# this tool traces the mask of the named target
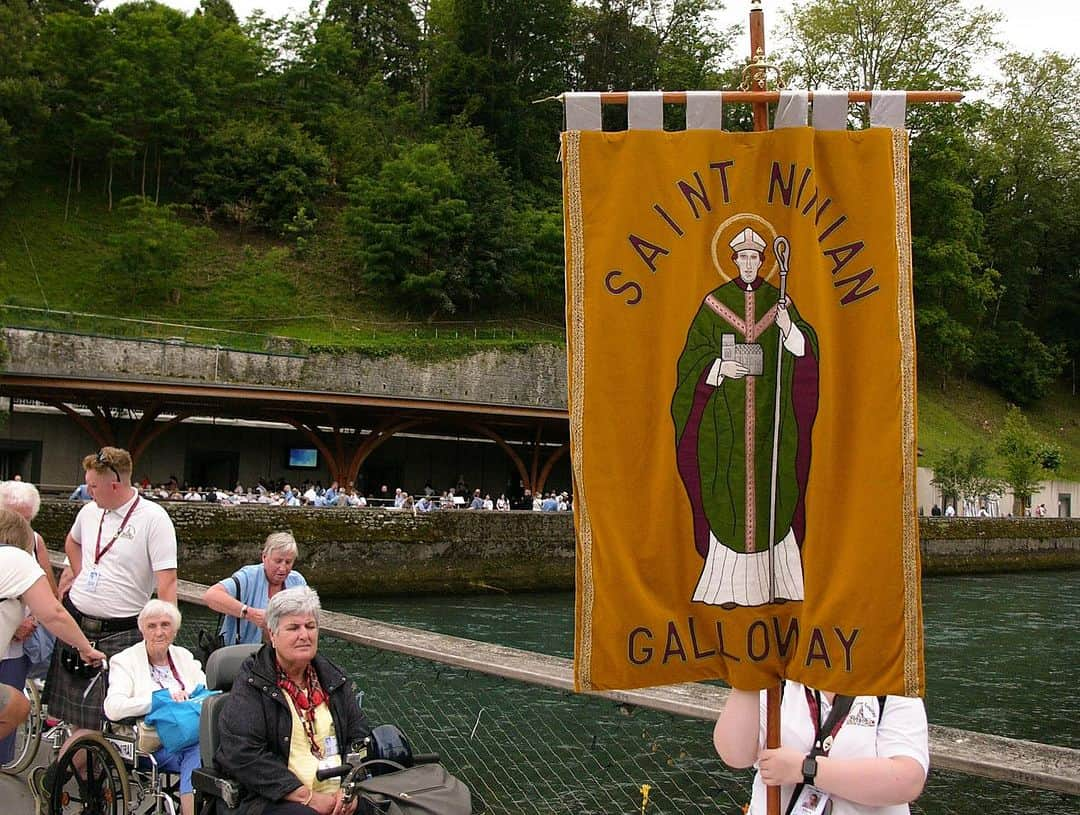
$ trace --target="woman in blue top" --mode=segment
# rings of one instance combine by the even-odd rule
[[[242,566],[232,576],[217,583],[207,590],[203,599],[208,607],[224,615],[221,631],[225,644],[262,642],[266,623],[265,610],[270,598],[283,589],[307,585],[304,576],[292,569],[299,552],[296,541],[290,532],[274,532],[267,536],[262,553],[262,563]]]

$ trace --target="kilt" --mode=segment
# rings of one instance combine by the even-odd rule
[[[108,675],[104,671],[90,678],[79,677],[67,671],[61,664],[61,654],[65,646],[58,641],[47,674],[43,700],[48,707],[49,716],[62,720],[74,728],[100,730],[104,724],[103,702],[107,691]],[[99,634],[87,634],[96,647],[110,657],[144,639],[142,633],[136,628],[103,636]],[[85,694],[87,687],[92,681],[94,685],[90,692]]]

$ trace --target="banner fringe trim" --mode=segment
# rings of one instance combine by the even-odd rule
[[[901,453],[904,488],[902,530],[902,564],[904,588],[904,673],[905,695],[921,697],[920,654],[921,615],[919,605],[919,547],[916,517],[914,459],[916,446],[915,429],[915,346],[912,289],[912,262],[910,240],[910,204],[908,192],[908,136],[903,128],[892,130],[892,150],[896,215],[896,241],[898,257],[898,322],[901,351],[902,447]]]
[[[592,532],[584,486],[582,433],[584,406],[584,280],[584,245],[580,163],[580,131],[567,131],[566,136],[566,161],[570,248],[569,264],[571,303],[571,317],[568,322],[570,351],[570,417],[571,461],[575,487],[575,507],[577,511],[581,584],[578,588],[581,593],[580,636],[575,667],[576,684],[580,690],[592,689],[591,670],[594,590],[592,555]]]

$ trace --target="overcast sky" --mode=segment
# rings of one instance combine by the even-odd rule
[[[1056,50],[1069,55],[1080,55],[1080,0],[981,0],[980,5],[1003,12],[1006,19],[1000,31],[1003,40],[1010,44],[1013,49],[1028,52],[1047,50]],[[281,16],[295,10],[305,10],[308,5],[307,0],[232,0],[232,6],[243,20],[255,9],[262,9],[270,16]],[[740,23],[745,28],[751,0],[725,0],[726,9],[720,20],[725,26]],[[794,0],[763,0],[766,17],[767,45],[773,25],[779,21],[780,11],[791,6]],[[198,0],[163,0],[166,4],[189,12],[198,7]],[[749,52],[749,42],[747,34],[738,50],[741,55]],[[107,0],[102,4],[110,9],[120,4],[123,0]],[[966,5],[971,5],[977,0],[964,0]]]

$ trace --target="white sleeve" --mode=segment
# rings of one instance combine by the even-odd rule
[[[797,357],[802,357],[805,353],[805,345],[806,347],[805,337],[798,325],[793,322],[791,326],[791,330],[784,340],[784,347],[793,355]]]
[[[91,507],[96,508],[96,504],[92,502],[84,504],[78,512],[69,532],[74,541],[81,546],[81,529],[83,518],[91,511]]]
[[[714,362],[706,379],[706,384],[716,387],[722,383],[723,377],[720,373],[720,368],[723,362],[718,358]]]
[[[152,700],[150,695],[136,695],[136,680],[129,661],[133,654],[127,652],[120,652],[110,662],[108,676],[108,691],[104,701],[104,711],[107,718],[114,721],[145,715],[150,711]]]
[[[921,699],[898,696],[887,696],[886,701],[877,730],[877,756],[888,758],[906,756],[914,759],[923,767],[924,773],[929,769],[928,727],[924,704]]]
[[[45,574],[35,559],[28,553],[14,546],[0,546],[0,598],[19,598]]]
[[[149,558],[153,572],[177,568],[177,543],[174,525],[165,511],[161,509],[160,513],[149,523],[147,544]]]

